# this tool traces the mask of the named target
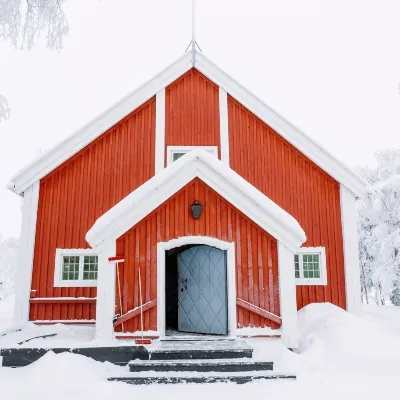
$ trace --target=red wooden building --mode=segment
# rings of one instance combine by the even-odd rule
[[[137,336],[141,329],[140,310],[147,337],[200,334],[241,336],[282,335],[286,347],[297,347],[297,310],[312,302],[330,302],[355,313],[360,308],[360,294],[355,199],[367,192],[364,183],[349,169],[217,67],[201,53],[189,52],[160,74],[16,175],[7,187],[24,198],[21,243],[15,313],[16,320],[44,323],[96,324],[96,335],[102,338]],[[125,261],[116,264],[108,260],[116,256]]]

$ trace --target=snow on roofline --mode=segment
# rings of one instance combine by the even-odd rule
[[[86,235],[86,239],[92,248],[100,248],[115,240],[121,236],[187,184],[197,177],[218,193],[262,228],[293,251],[297,251],[306,240],[306,235],[297,220],[222,162],[204,150],[195,150],[186,154],[149,180],[118,203],[98,219]]]
[[[16,174],[7,186],[11,190],[18,194],[22,194],[25,189],[48,174],[113,126],[130,113],[151,98],[160,90],[166,87],[192,68],[192,53],[188,52],[158,75],[127,96],[82,128]],[[344,185],[358,197],[364,197],[369,191],[367,184],[348,167],[333,156],[315,141],[310,138],[258,98],[220,69],[201,53],[196,52],[195,63],[195,68],[224,90],[272,128],[335,179]]]

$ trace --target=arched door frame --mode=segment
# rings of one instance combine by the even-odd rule
[[[165,337],[165,326],[166,322],[165,307],[166,304],[165,299],[166,251],[186,245],[207,245],[225,251],[227,255],[227,282],[228,304],[228,336],[232,337],[236,336],[236,283],[235,260],[235,247],[234,243],[220,240],[212,237],[196,236],[185,236],[165,242],[159,242],[157,245],[157,327],[161,339]]]

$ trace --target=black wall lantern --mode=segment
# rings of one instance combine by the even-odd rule
[[[196,199],[195,202],[190,206],[192,214],[194,218],[195,219],[199,219],[203,209],[203,205],[201,205]]]

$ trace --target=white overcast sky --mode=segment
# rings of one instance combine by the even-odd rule
[[[349,166],[371,163],[375,149],[400,146],[400,96],[397,91],[400,78],[400,2],[394,0],[197,0],[197,40],[204,53],[215,63]],[[19,235],[21,219],[21,200],[4,187],[9,179],[28,162],[73,132],[181,56],[189,43],[191,34],[191,0],[66,0],[65,9],[71,30],[61,53],[47,52],[40,41],[31,52],[17,51],[0,40],[0,93],[8,98],[12,112],[10,120],[0,124],[0,236]]]

